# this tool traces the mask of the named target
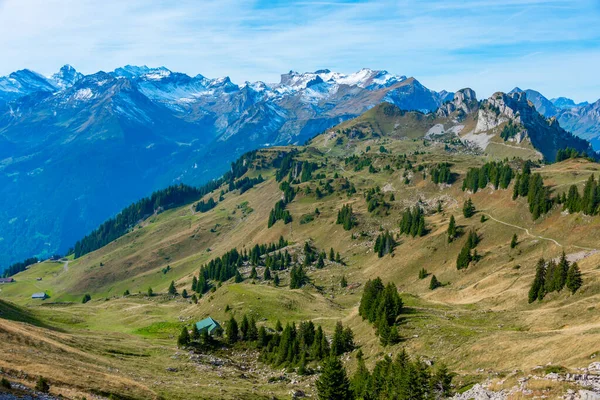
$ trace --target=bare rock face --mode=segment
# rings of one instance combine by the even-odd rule
[[[442,104],[436,114],[441,117],[448,117],[457,112],[458,119],[463,116],[472,112],[477,109],[478,103],[475,91],[469,88],[464,88],[455,93],[452,101]]]

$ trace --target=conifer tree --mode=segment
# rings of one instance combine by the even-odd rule
[[[196,292],[197,288],[198,280],[196,277],[197,276],[193,276],[192,282],[192,286],[191,288],[192,292]]]
[[[364,361],[362,352],[360,349],[357,354],[357,368],[352,378],[351,383],[351,388],[353,392],[357,399],[370,399],[370,387],[371,375]]]
[[[343,327],[341,321],[337,321],[335,329],[334,334],[332,339],[331,348],[332,355],[339,356],[345,352],[345,349],[343,335]]]
[[[280,332],[283,330],[282,325],[280,321],[281,320],[277,320],[275,326],[275,331]]]
[[[190,342],[190,336],[187,327],[183,327],[181,332],[178,338],[178,346],[182,348],[189,346]]]
[[[468,198],[465,202],[463,206],[463,213],[464,217],[468,218],[472,217],[475,213],[475,208],[471,198]]]
[[[340,284],[341,288],[346,288],[348,284],[345,276],[342,276],[341,281],[340,279]]]
[[[238,332],[238,324],[234,317],[232,316],[228,322],[227,321],[226,330],[227,341],[229,344],[233,344],[237,342],[239,333]]]
[[[271,280],[271,275],[269,266],[266,266],[263,274],[263,278],[266,282],[267,281]]]
[[[448,243],[452,242],[457,235],[457,229],[455,219],[453,215],[451,215],[447,232],[448,239]]]
[[[528,295],[528,300],[530,304],[537,300],[542,300],[545,294],[545,286],[546,272],[545,261],[542,257],[538,262],[536,268],[536,274]]]
[[[234,281],[235,283],[239,283],[243,282],[243,278],[241,274],[237,269],[234,277]]]
[[[456,265],[458,270],[462,269],[467,268],[469,264],[472,260],[471,252],[470,251],[471,249],[468,242],[463,246],[463,247],[458,255]]]
[[[335,259],[336,263],[341,263],[341,259],[340,254],[339,252],[336,253],[336,257]]]
[[[171,295],[177,295],[177,291],[175,287],[174,281],[172,281],[168,289],[168,294]]]
[[[248,339],[249,321],[246,314],[244,314],[243,318],[240,324],[239,325],[239,332],[241,333],[241,337],[244,341]]]
[[[253,266],[250,274],[250,279],[256,279],[257,277],[257,271],[255,267],[256,266]]]
[[[316,266],[317,269],[321,269],[325,267],[324,260],[323,256],[319,254]]]
[[[148,288],[148,289],[147,293],[148,297],[152,297],[153,296],[153,292],[152,288]]]
[[[277,273],[274,274],[273,283],[275,287],[278,287],[280,283],[280,279]]]
[[[185,299],[189,298],[188,297],[188,293],[186,289],[183,289],[182,293],[182,297]]]
[[[430,290],[434,290],[439,287],[441,286],[441,284],[438,280],[435,275],[432,275],[432,276],[429,287]]]
[[[196,324],[193,324],[192,329],[191,340],[196,341],[198,341],[200,338],[200,332],[198,329]]]
[[[352,393],[350,389],[350,383],[343,365],[338,357],[330,356],[323,364],[323,370],[316,383],[317,392],[320,400],[346,400],[352,398]]]
[[[583,282],[581,273],[577,263],[575,261],[570,267],[567,274],[566,283],[567,288],[571,291],[572,295],[581,287]]]
[[[329,259],[332,263],[335,259],[335,255],[334,250],[333,248],[330,248],[329,257]]]
[[[429,275],[426,269],[424,268],[422,268],[419,272],[418,278],[420,279],[424,279]]]
[[[516,234],[514,234],[511,240],[510,246],[512,250],[513,249],[517,246],[518,242],[518,238]]]
[[[563,289],[566,283],[569,267],[569,263],[567,259],[564,251],[563,251],[556,270],[555,275],[555,290],[560,291]]]

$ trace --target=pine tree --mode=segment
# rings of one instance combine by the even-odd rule
[[[153,296],[153,292],[152,288],[148,288],[148,289],[147,293],[148,297],[152,297]]]
[[[236,283],[240,283],[244,280],[239,270],[236,270],[235,276],[234,278],[234,282]]]
[[[422,268],[419,272],[418,278],[420,279],[424,279],[429,275],[426,269],[424,268]]]
[[[256,279],[257,277],[257,272],[255,267],[253,265],[250,275],[250,279]]]
[[[456,236],[457,234],[457,229],[455,219],[453,215],[451,215],[447,232],[448,238],[448,243],[452,242]]]
[[[271,275],[269,266],[266,266],[263,274],[263,278],[266,282],[267,281],[271,280]]]
[[[280,321],[281,320],[277,320],[275,326],[275,331],[280,332],[283,330],[282,325]]]
[[[177,342],[179,347],[184,348],[190,345],[190,336],[187,327],[183,327]]]
[[[83,297],[82,302],[84,304],[90,301],[91,300],[91,296],[89,294],[85,294]]]
[[[319,255],[317,262],[316,268],[319,269],[321,269],[325,267],[323,255]]]
[[[345,276],[342,276],[341,281],[340,279],[340,284],[341,288],[346,288],[348,284]]]
[[[251,316],[249,321],[248,332],[248,339],[246,340],[250,340],[253,341],[258,339],[258,330],[254,316]]]
[[[182,293],[182,297],[185,299],[189,298],[188,297],[188,293],[186,289],[183,289]]]
[[[239,330],[241,334],[241,338],[244,340],[248,340],[247,339],[249,327],[249,321],[246,314],[244,314],[243,318],[239,326]]]
[[[353,392],[357,399],[370,399],[370,387],[371,375],[367,367],[363,358],[362,350],[359,350],[357,354],[357,368],[352,378],[351,383],[351,387]]]
[[[177,291],[175,287],[174,281],[172,281],[168,289],[168,294],[171,295],[177,295]]]
[[[463,247],[458,255],[456,265],[458,270],[462,269],[467,268],[469,264],[472,260],[472,257],[470,251],[471,249],[468,242],[463,246]]]
[[[226,330],[227,341],[229,344],[233,344],[237,342],[239,333],[238,332],[238,324],[234,317],[232,316],[228,322],[227,321]]]
[[[464,217],[468,218],[472,217],[475,213],[475,208],[471,198],[468,198],[465,202],[463,206],[463,213]]]
[[[560,291],[563,289],[566,283],[569,267],[569,263],[563,250],[563,252],[556,269],[555,276],[555,290]]]
[[[126,290],[125,291],[123,295],[124,296],[129,296],[130,295],[130,291],[128,289]]]
[[[274,274],[273,283],[275,287],[278,287],[280,283],[280,279],[277,273]]]
[[[200,338],[200,332],[198,329],[196,324],[193,324],[192,329],[191,340],[196,341],[198,341]]]
[[[342,321],[338,321],[335,328],[333,338],[332,337],[331,349],[332,355],[338,356],[342,355],[345,351],[344,341],[343,336],[343,326],[341,322]]]
[[[566,280],[566,285],[573,295],[581,286],[583,282],[581,273],[577,263],[575,261],[569,268]]]
[[[529,291],[528,299],[529,303],[533,303],[536,300],[542,300],[545,294],[545,285],[546,273],[545,260],[541,258],[538,262],[536,268],[536,274],[533,282],[531,287]]]
[[[513,249],[517,246],[518,242],[518,238],[516,234],[514,234],[511,241],[510,245],[511,249]]]
[[[324,400],[346,400],[352,398],[352,393],[350,389],[350,383],[343,365],[339,359],[334,356],[330,356],[323,364],[323,369],[319,378],[316,382],[316,386],[319,399]]]
[[[338,252],[337,251],[336,256],[335,260],[337,264],[338,262],[338,264],[342,262],[341,260],[340,253]]]
[[[333,248],[330,248],[329,257],[329,259],[332,263],[335,259],[335,255],[334,250]]]
[[[432,275],[432,276],[429,287],[430,290],[434,290],[439,287],[441,286],[441,284],[438,280],[435,275]]]
[[[191,291],[192,289],[192,292],[196,292],[197,290],[198,278],[197,280],[196,276],[193,276]]]
[[[447,367],[443,363],[437,369],[434,374],[431,378],[430,382],[431,392],[431,398],[436,400],[440,399],[446,399],[452,397],[452,384],[453,374],[448,371]]]

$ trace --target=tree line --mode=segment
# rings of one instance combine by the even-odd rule
[[[435,165],[431,168],[430,173],[431,178],[434,183],[438,184],[442,183],[451,184],[454,180],[454,175],[450,169],[450,164],[446,162]]]
[[[2,277],[7,278],[17,274],[20,272],[25,271],[28,266],[39,262],[40,260],[36,257],[32,257],[24,260],[20,262],[15,263],[6,268],[3,273]]]

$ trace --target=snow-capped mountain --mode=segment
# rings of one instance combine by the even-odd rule
[[[199,75],[193,76],[171,71],[165,67],[125,66],[112,71],[84,75],[66,65],[48,78],[29,70],[20,70],[0,79],[0,265],[35,254],[49,254],[67,249],[77,239],[123,207],[156,189],[178,182],[197,184],[221,175],[241,153],[264,146],[299,143],[343,121],[357,116],[383,101],[391,102],[404,109],[431,111],[450,98],[453,94],[428,90],[416,80],[382,71],[363,69],[350,75],[326,70],[305,73],[291,72],[282,75],[279,83],[248,82],[238,85],[227,77],[209,78]]]

